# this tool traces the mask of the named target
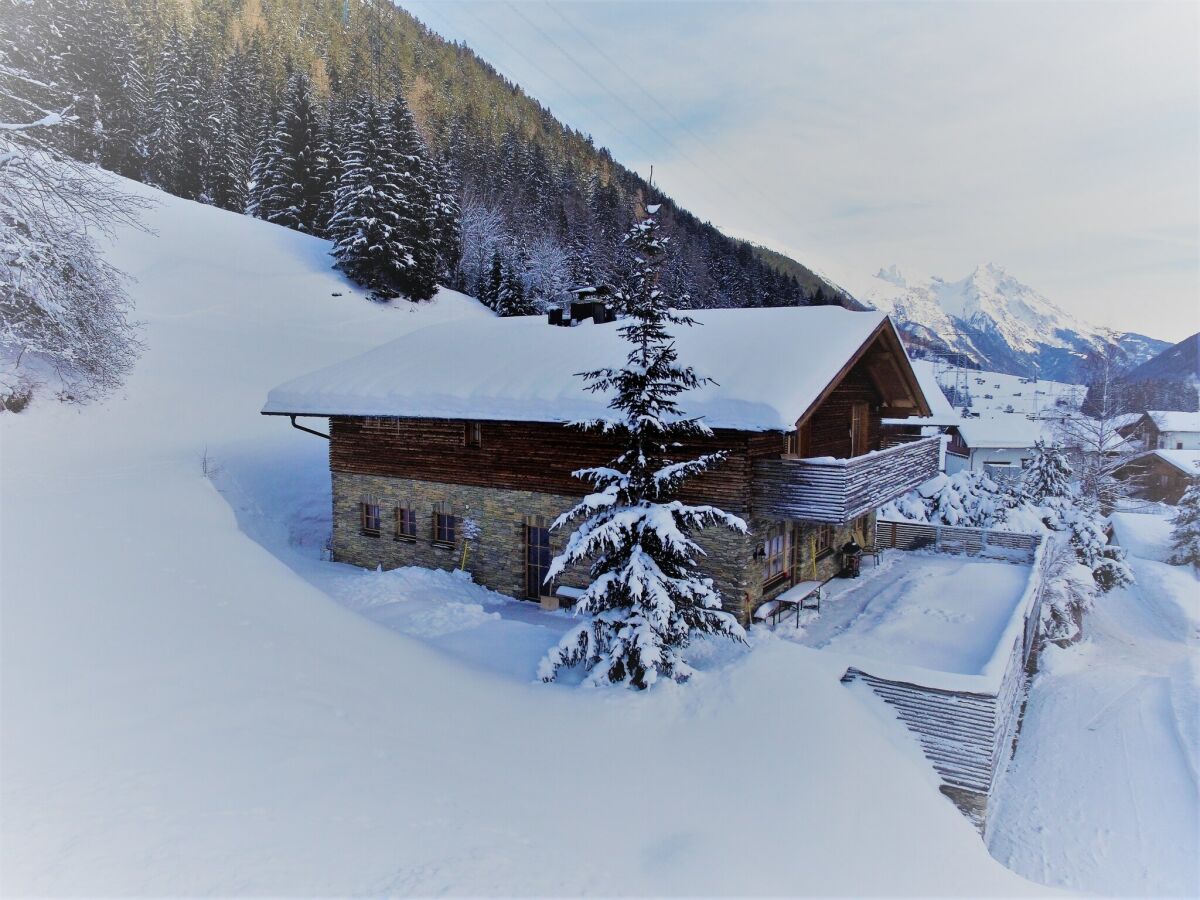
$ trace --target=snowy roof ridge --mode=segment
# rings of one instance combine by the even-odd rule
[[[1159,431],[1170,432],[1200,432],[1200,412],[1189,412],[1166,410],[1148,410],[1146,413],[1154,422]]]
[[[553,422],[569,422],[609,417],[608,396],[587,391],[579,372],[623,364],[628,350],[614,323],[555,327],[539,316],[462,321],[420,329],[358,357],[298,377],[269,391],[263,414],[379,416]],[[688,393],[684,405],[688,417],[701,416],[709,427],[751,431],[790,430],[846,365],[888,320],[884,313],[848,311],[839,307],[784,307],[780,308],[688,310],[697,326],[672,328],[681,361],[714,381]]]
[[[1157,456],[1165,462],[1187,475],[1200,475],[1200,449],[1157,449],[1149,452]]]

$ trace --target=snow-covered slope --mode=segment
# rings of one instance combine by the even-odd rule
[[[850,287],[857,297],[890,314],[918,344],[957,351],[987,368],[1026,376],[1038,370],[1043,377],[1071,380],[1081,356],[1104,343],[1117,343],[1126,354],[1128,366],[1137,365],[1168,345],[1140,335],[1113,333],[1091,325],[1065,311],[994,263],[981,265],[964,278],[949,281],[937,276],[913,275],[893,265]]]
[[[936,789],[932,774],[903,729],[862,704],[820,653],[762,636],[754,652],[695,649],[703,670],[692,683],[637,695],[531,683],[536,656],[557,637],[542,625],[510,626],[482,608],[481,591],[448,576],[378,576],[323,562],[312,538],[329,527],[325,443],[257,413],[269,387],[432,322],[488,314],[472,301],[444,291],[430,306],[372,305],[329,270],[324,243],[257,221],[158,195],[161,204],[148,218],[157,235],[123,232],[110,256],[139,279],[133,288],[148,347],[121,397],[83,411],[38,401],[21,416],[0,415],[0,605],[0,889],[5,895],[684,894],[878,894],[1021,895],[1038,889],[992,861],[972,827]],[[338,602],[320,575],[356,580],[359,605],[412,608],[426,623],[404,635]]]

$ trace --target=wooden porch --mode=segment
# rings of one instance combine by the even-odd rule
[[[766,517],[838,524],[845,522],[872,511],[932,478],[939,473],[940,436],[934,436],[848,459],[783,457],[755,460],[753,470],[752,505],[756,514]]]

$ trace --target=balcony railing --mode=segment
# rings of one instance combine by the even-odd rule
[[[847,459],[786,457],[758,460],[754,463],[753,506],[755,513],[763,516],[831,523],[842,523],[871,511],[913,489],[938,474],[941,436],[935,436]]]

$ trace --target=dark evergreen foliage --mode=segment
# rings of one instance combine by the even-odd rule
[[[75,118],[56,137],[70,154],[177,194],[237,210],[245,202],[256,215],[312,234],[327,235],[349,142],[349,126],[359,93],[371,93],[388,111],[397,140],[399,190],[411,207],[397,211],[412,263],[405,262],[410,296],[429,295],[431,276],[483,297],[491,288],[489,266],[495,251],[521,282],[524,309],[537,309],[568,299],[567,291],[583,282],[613,282],[629,265],[621,237],[647,204],[662,204],[658,219],[678,250],[662,271],[663,284],[698,306],[796,305],[812,301],[816,289],[803,287],[781,257],[772,265],[758,248],[733,240],[687,213],[594,145],[588,136],[564,127],[545,109],[464,47],[444,42],[397,7],[326,0],[189,0],[186,6],[158,0],[4,0],[9,56],[53,88]],[[467,227],[467,212],[486,221],[483,229]]]

